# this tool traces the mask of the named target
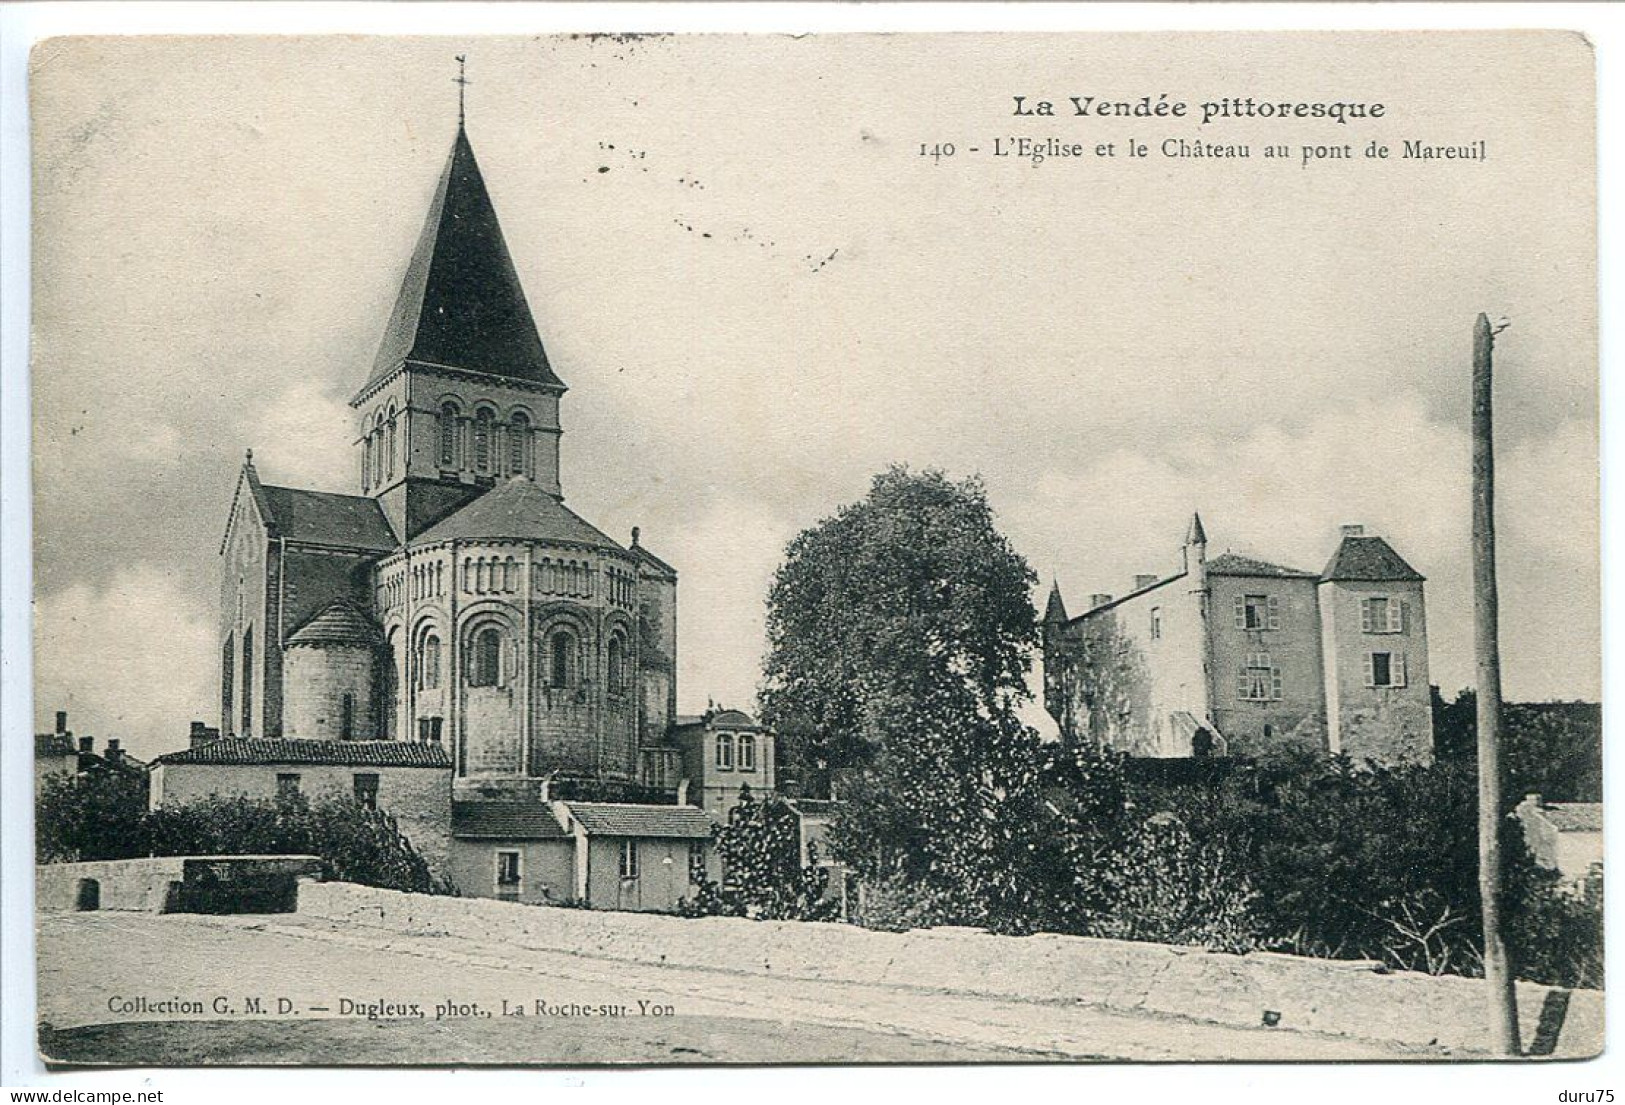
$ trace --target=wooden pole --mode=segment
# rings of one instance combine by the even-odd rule
[[[1484,961],[1491,1045],[1498,1056],[1518,1056],[1520,1048],[1514,981],[1501,933],[1500,914],[1502,884],[1500,841],[1502,814],[1500,751],[1501,691],[1498,640],[1498,598],[1495,567],[1494,530],[1494,464],[1492,394],[1492,356],[1494,337],[1487,315],[1479,314],[1474,331],[1472,396],[1474,633],[1477,670],[1477,725],[1479,876],[1484,944]]]

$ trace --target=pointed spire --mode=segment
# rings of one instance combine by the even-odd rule
[[[1057,579],[1052,578],[1052,586],[1049,593],[1044,619],[1046,623],[1063,622],[1069,620]]]
[[[492,375],[562,390],[564,386],[549,363],[468,137],[460,125],[429,209],[421,235],[409,263],[375,363],[363,392],[395,371],[406,360]]]
[[[1208,540],[1199,513],[1193,512],[1191,522],[1186,537],[1185,545],[1205,545]]]

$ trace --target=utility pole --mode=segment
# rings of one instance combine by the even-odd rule
[[[1477,316],[1473,346],[1472,402],[1474,635],[1477,670],[1477,725],[1479,876],[1484,944],[1484,964],[1491,1045],[1498,1056],[1513,1057],[1520,1053],[1515,986],[1501,932],[1500,913],[1502,893],[1500,834],[1502,827],[1502,781],[1500,761],[1501,686],[1498,641],[1498,604],[1494,541],[1494,463],[1492,393],[1492,357],[1495,333],[1485,313]]]

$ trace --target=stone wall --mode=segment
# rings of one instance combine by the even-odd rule
[[[319,873],[321,861],[314,856],[233,856],[229,857],[169,857],[39,865],[36,876],[36,909],[47,912],[102,910],[162,913],[197,910],[199,895],[188,891],[224,889],[226,899],[236,885],[258,893],[272,880],[303,878]],[[227,901],[215,901],[208,912],[236,912]]]
[[[1226,740],[1231,755],[1252,756],[1269,749],[1291,746],[1318,751],[1326,750],[1325,699],[1320,618],[1315,579],[1299,578],[1210,575],[1211,655],[1214,706],[1213,720]],[[1279,674],[1279,697],[1258,700],[1241,697],[1240,680],[1253,659],[1268,656],[1272,671]],[[1258,595],[1275,611],[1275,628],[1248,629],[1238,625],[1237,603]]]
[[[478,942],[560,951],[606,959],[723,971],[985,995],[1016,1000],[1066,1002],[1250,1027],[1266,1026],[1414,1045],[1486,1049],[1483,982],[1380,970],[1370,963],[1310,959],[1267,953],[1239,956],[1151,944],[1049,935],[1005,937],[962,928],[886,934],[848,925],[753,921],[734,918],[685,919],[656,915],[539,908],[510,903],[406,894],[337,883],[301,885],[300,912],[348,925],[367,925],[400,932],[452,934]],[[1556,1044],[1558,1055],[1575,1058],[1598,1054],[1602,1045],[1602,993],[1573,990]],[[1518,985],[1525,1039],[1533,1039],[1548,995],[1565,993],[1542,985]]]
[[[460,893],[468,897],[497,898],[496,873],[496,856],[498,852],[509,851],[519,852],[521,857],[521,879],[518,901],[529,904],[564,901],[575,897],[575,843],[573,839],[560,838],[541,840],[452,840],[450,847],[449,877]]]
[[[1433,744],[1426,610],[1421,582],[1328,582],[1319,588],[1324,644],[1331,749],[1359,761],[1370,758],[1385,763],[1432,760]],[[1403,632],[1365,632],[1362,627],[1361,602],[1376,595],[1406,604]],[[1405,657],[1405,687],[1367,687],[1364,660],[1372,652],[1384,652]]]
[[[382,737],[374,707],[373,675],[379,661],[372,650],[364,646],[319,645],[296,645],[284,651],[285,690],[283,716],[284,734],[286,738],[371,740]],[[351,695],[351,726],[348,733],[343,731],[344,695]]]

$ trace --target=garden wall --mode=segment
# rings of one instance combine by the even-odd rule
[[[1321,960],[1267,953],[1232,955],[1164,945],[1051,935],[1010,937],[950,928],[887,934],[848,925],[585,911],[402,893],[346,884],[305,882],[300,885],[299,913],[351,925],[368,925],[406,933],[446,935],[607,959],[733,972],[955,992],[1021,1000],[1081,1003],[1121,1011],[1163,1014],[1247,1027],[1267,1026],[1415,1045],[1487,1050],[1482,981],[1384,970],[1371,963]],[[1602,993],[1520,984],[1519,999],[1527,1051],[1577,1058],[1600,1053],[1603,1038]]]

